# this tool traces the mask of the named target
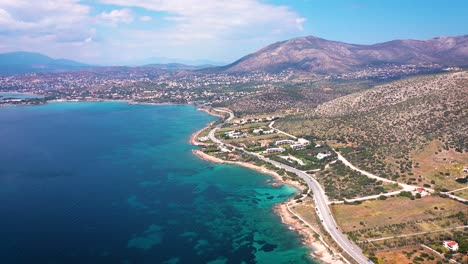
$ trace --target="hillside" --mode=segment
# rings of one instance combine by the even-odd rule
[[[405,64],[437,64],[441,66],[468,66],[468,35],[453,37],[442,37],[425,40],[397,40],[370,45],[359,45],[327,40],[311,36],[298,38],[275,43],[265,47],[256,52],[246,56],[231,64],[221,68],[224,72],[236,72],[259,71],[276,72],[287,69],[293,69],[302,71],[326,74],[331,73],[343,73],[353,71],[371,65],[380,65],[388,63],[400,65]]]
[[[432,143],[437,145],[435,153],[459,152],[464,157],[468,149],[467,142],[468,126],[468,71],[453,73],[415,77],[390,83],[368,90],[338,98],[322,104],[306,114],[291,116],[284,120],[277,122],[278,128],[297,134],[312,134],[321,139],[328,140],[337,146],[348,146],[343,150],[345,155],[363,168],[380,174],[385,177],[404,180],[411,176],[416,165],[412,162],[416,153]],[[439,158],[430,156],[432,160]]]
[[[6,53],[0,54],[0,74],[5,75],[39,72],[59,72],[64,71],[77,70],[92,67],[89,65],[77,62],[71,60],[61,59],[53,59],[47,56],[38,53],[24,52],[12,52],[10,53]]]

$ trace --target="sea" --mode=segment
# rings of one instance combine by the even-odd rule
[[[58,102],[37,106],[13,106],[0,108],[0,263],[200,263],[318,263],[309,257],[311,250],[302,245],[298,235],[290,230],[272,210],[275,205],[285,201],[296,193],[295,188],[285,185],[274,187],[269,176],[236,165],[216,164],[198,159],[191,151],[196,148],[188,143],[190,134],[216,119],[190,106],[150,105],[131,105],[124,102]]]

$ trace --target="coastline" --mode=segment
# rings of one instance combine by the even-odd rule
[[[275,206],[273,210],[281,219],[282,223],[286,225],[290,230],[294,230],[299,236],[303,245],[310,247],[313,251],[309,255],[314,259],[319,260],[323,263],[344,263],[336,258],[322,242],[316,238],[316,234],[314,230],[305,226],[304,222],[298,219],[293,213],[289,211],[288,206],[295,199],[291,198],[286,201]],[[249,163],[238,161],[226,161],[207,154],[199,150],[192,150],[192,153],[200,159],[219,164],[229,164],[241,166],[271,176],[273,180],[271,183],[272,186],[278,186],[285,184],[293,187],[300,191],[304,190],[304,186],[295,181],[287,180],[285,181],[279,174],[272,170]],[[147,103],[124,100],[74,100],[56,99],[48,102],[125,102],[129,104],[154,105],[182,105],[184,104],[157,103]],[[189,143],[196,146],[203,146],[207,144],[197,141],[198,136],[205,130],[209,128],[214,122],[210,122],[208,125],[195,132],[190,136]],[[223,118],[226,117],[222,114],[215,113],[205,108],[198,108],[196,109],[217,117]]]
[[[289,210],[288,205],[295,199],[291,198],[286,201],[275,206],[273,210],[281,219],[282,223],[286,225],[290,230],[294,230],[299,236],[302,244],[311,248],[312,250],[310,256],[315,259],[327,264],[340,263],[346,263],[336,258],[334,254],[330,252],[329,248],[316,237],[316,232],[307,226],[303,221],[299,219]],[[192,153],[199,158],[206,161],[219,164],[230,164],[245,167],[261,173],[270,175],[273,179],[272,186],[278,186],[284,184],[291,186],[301,191],[305,188],[298,183],[290,180],[285,181],[279,174],[274,171],[250,163],[237,161],[227,161],[207,154],[199,150],[193,149]],[[209,128],[212,122],[203,128],[193,133],[190,138],[190,144],[197,146],[202,146],[206,144],[197,141],[198,135],[203,131]],[[197,109],[199,110],[218,117],[225,117],[222,115],[215,114],[206,109]]]

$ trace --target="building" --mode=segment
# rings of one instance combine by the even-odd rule
[[[447,240],[443,241],[443,246],[452,251],[457,251],[459,247],[457,242],[452,240]]]
[[[306,146],[301,144],[292,144],[294,145],[290,145],[291,149],[296,150],[301,150],[306,148]]]
[[[295,143],[290,145],[291,149],[296,150],[301,150],[307,148],[308,145],[310,145],[310,141],[307,140],[302,138],[299,138],[296,144],[296,141]]]
[[[298,141],[298,143],[302,145],[307,146],[310,144],[310,141],[303,138],[299,138]]]
[[[296,142],[292,140],[278,140],[280,141],[276,141],[275,144],[276,146],[280,145],[291,144],[295,144]]]
[[[423,197],[429,194],[428,191],[423,188],[419,187],[415,189],[415,193],[417,194],[418,192],[421,196],[422,197]]]
[[[262,134],[264,135],[276,133],[277,132],[273,129],[269,130],[258,129],[254,129],[253,132],[253,134]]]
[[[198,141],[203,142],[205,142],[209,140],[210,139],[206,136],[202,137],[200,137],[199,136]]]
[[[316,157],[318,160],[321,160],[331,155],[330,153],[318,153]]]
[[[272,148],[266,149],[266,153],[281,153],[285,151],[285,149],[280,147],[278,148]]]
[[[247,135],[241,132],[231,131],[227,132],[225,132],[225,134],[228,138],[232,139],[236,139],[246,137]]]
[[[276,133],[276,130],[272,129],[270,130],[263,131],[263,134],[267,135],[265,134],[271,134]]]
[[[260,134],[264,132],[263,129],[255,129],[254,131],[253,129],[253,134]]]

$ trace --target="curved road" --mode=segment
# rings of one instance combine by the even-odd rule
[[[292,167],[270,159],[257,153],[246,151],[242,148],[238,148],[232,145],[224,143],[215,137],[215,132],[223,126],[227,122],[228,122],[234,118],[234,114],[232,112],[218,109],[212,109],[219,112],[229,113],[229,117],[223,122],[214,127],[207,136],[215,143],[228,146],[238,150],[241,150],[262,160],[290,172],[294,173],[304,180],[312,191],[313,193],[313,198],[316,206],[317,214],[321,220],[325,228],[340,247],[350,255],[353,259],[359,263],[370,263],[370,260],[364,256],[359,247],[353,244],[338,228],[335,219],[334,219],[328,206],[328,199],[320,185],[314,178],[305,172]]]

